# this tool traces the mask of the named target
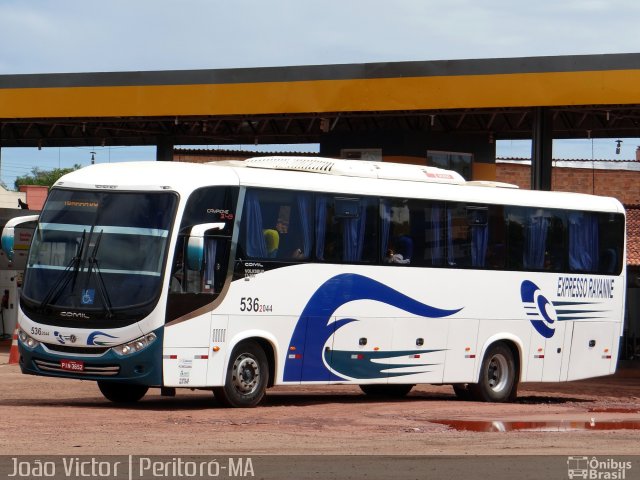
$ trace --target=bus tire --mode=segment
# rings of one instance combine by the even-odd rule
[[[228,407],[245,408],[257,406],[263,399],[269,380],[269,367],[265,352],[256,341],[246,341],[239,344],[233,349],[227,370],[224,386],[214,388],[214,395],[221,404]]]
[[[134,403],[142,399],[147,392],[149,387],[141,385],[122,383],[107,381],[98,381],[98,387],[105,398],[115,403]]]
[[[368,396],[370,396],[400,398],[406,396],[414,386],[413,384],[370,384],[366,385],[359,385],[360,389]]]
[[[484,356],[480,370],[478,383],[469,385],[469,390],[473,399],[478,401],[491,402],[506,402],[515,400],[517,389],[517,379],[516,364],[512,350],[503,343],[497,343],[490,346]]]

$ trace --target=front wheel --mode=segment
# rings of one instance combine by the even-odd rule
[[[147,386],[105,381],[98,381],[98,387],[105,398],[115,403],[135,403],[144,397],[148,390]]]
[[[257,342],[247,341],[236,346],[233,350],[228,367],[224,386],[214,388],[214,395],[224,406],[245,408],[257,406],[264,397],[269,378],[269,369],[265,352]]]
[[[518,380],[517,379],[516,365],[513,353],[509,347],[502,343],[498,343],[489,347],[483,359],[480,371],[479,380],[477,384],[471,384],[468,386],[474,400],[489,402],[503,402],[512,401],[516,398]]]
[[[388,397],[399,398],[406,396],[410,392],[414,385],[412,384],[371,384],[367,385],[359,385],[360,389],[368,396]]]

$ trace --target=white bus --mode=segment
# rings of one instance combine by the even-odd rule
[[[180,387],[212,390],[222,404],[237,407],[257,406],[270,386],[288,384],[354,384],[370,395],[405,396],[415,384],[451,384],[459,397],[488,401],[513,401],[519,382],[556,382],[610,374],[615,372],[624,311],[625,263],[624,209],[616,199],[576,194],[518,190],[502,183],[467,182],[454,172],[424,166],[321,158],[267,157],[246,160],[198,164],[144,162],[90,166],[62,177],[52,188],[32,239],[20,300],[19,333],[20,367],[27,374],[95,380],[107,400],[135,403],[153,386],[170,396]],[[11,250],[12,224],[3,231],[4,250]]]

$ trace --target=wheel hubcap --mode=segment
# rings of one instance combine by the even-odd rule
[[[487,374],[488,383],[491,389],[495,392],[500,392],[505,388],[509,377],[508,364],[506,359],[503,355],[497,354],[492,357],[488,365]]]
[[[242,354],[235,360],[233,368],[233,384],[237,391],[244,395],[248,395],[253,393],[257,390],[260,379],[260,370],[257,361],[251,356],[247,354]]]

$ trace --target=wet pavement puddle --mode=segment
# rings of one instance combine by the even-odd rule
[[[536,431],[540,432],[596,430],[640,430],[640,420],[607,420],[599,421],[594,418],[589,421],[494,421],[472,420],[432,420],[431,423],[442,424],[459,431],[486,432]]]

